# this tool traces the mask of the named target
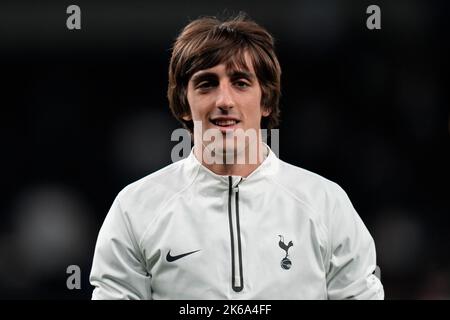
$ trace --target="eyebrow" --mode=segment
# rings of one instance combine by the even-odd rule
[[[255,79],[255,75],[253,73],[246,71],[234,71],[230,73],[227,73],[228,76],[233,79],[245,78],[252,81]]]
[[[199,73],[198,73],[193,76],[192,75],[191,81],[194,83],[198,83],[204,80],[215,78],[217,78],[217,76],[215,73],[211,72],[201,72]]]
[[[235,79],[244,78],[253,81],[256,77],[253,73],[246,71],[230,71],[232,72],[227,72],[227,76],[231,78],[231,79]],[[217,74],[213,72],[204,71],[204,72],[201,71],[193,76],[192,75],[191,81],[195,83],[197,83],[203,80],[214,78],[217,78]]]

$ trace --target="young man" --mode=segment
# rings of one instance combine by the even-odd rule
[[[186,26],[175,42],[170,63],[168,97],[172,112],[193,134],[194,146],[189,156],[126,187],[116,198],[99,233],[90,279],[94,288],[92,299],[384,299],[382,283],[373,273],[376,267],[376,259],[374,241],[343,190],[336,184],[308,171],[283,162],[262,141],[260,133],[261,123],[266,123],[270,129],[277,124],[279,115],[280,77],[281,72],[270,33],[243,16],[222,22],[214,18],[200,18]]]

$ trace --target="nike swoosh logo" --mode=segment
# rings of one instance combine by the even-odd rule
[[[174,256],[170,255],[170,249],[169,252],[167,254],[166,259],[168,262],[172,262],[189,255],[199,251],[201,250],[197,250],[182,254]]]

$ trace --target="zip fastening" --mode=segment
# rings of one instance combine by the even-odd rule
[[[239,209],[239,189],[238,184],[242,181],[242,177],[237,185],[233,189],[232,182],[232,178],[233,177],[229,176],[229,188],[228,203],[229,225],[230,229],[231,249],[232,273],[232,287],[235,292],[241,292],[244,286],[243,281],[242,258],[241,241],[240,232]],[[235,195],[234,197],[235,207],[235,216],[233,216],[232,209],[233,191]]]

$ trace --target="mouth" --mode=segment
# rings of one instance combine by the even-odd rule
[[[241,121],[237,119],[227,118],[218,118],[214,119],[210,119],[209,122],[216,126],[223,129],[232,129],[236,127],[236,125],[240,123]]]

